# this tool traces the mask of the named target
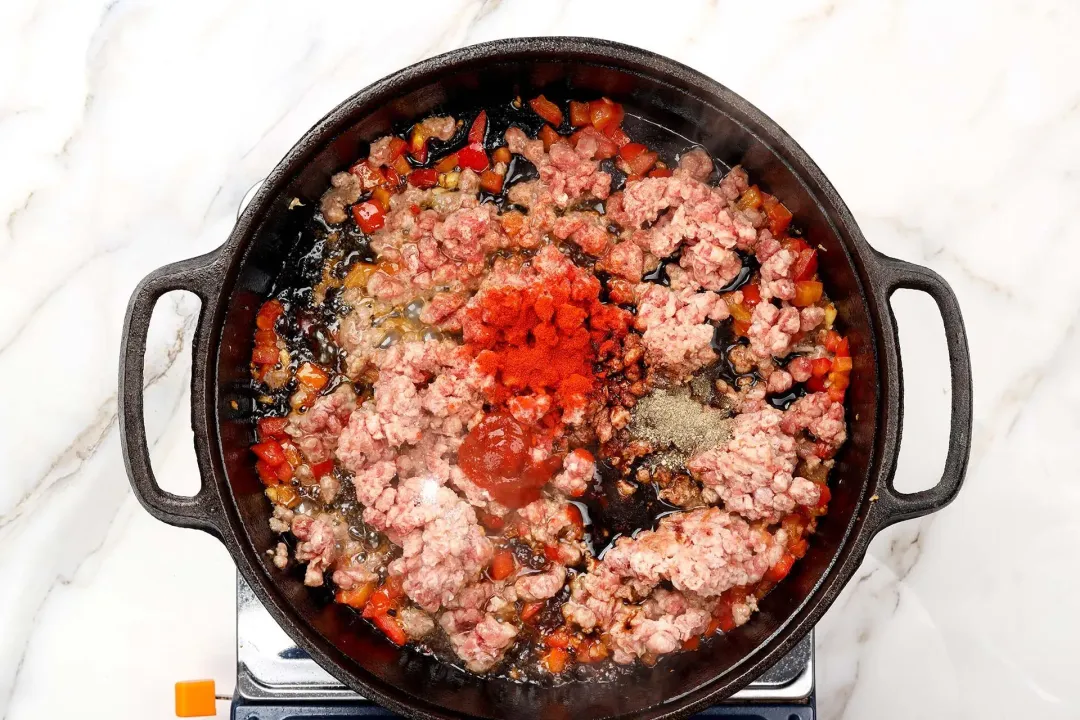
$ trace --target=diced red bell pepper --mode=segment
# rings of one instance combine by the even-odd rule
[[[535,618],[543,608],[545,604],[544,600],[543,601],[530,602],[524,605],[520,614],[520,619],[524,622],[528,622]]]
[[[266,417],[259,420],[257,425],[258,435],[261,440],[281,438],[285,436],[285,431],[288,421],[287,417]]]
[[[557,133],[555,129],[549,125],[544,125],[540,130],[538,134],[539,139],[543,141],[545,150],[550,150],[550,147],[559,140],[561,136]]]
[[[803,251],[811,249],[808,243],[801,238],[797,237],[785,237],[781,239],[781,247],[790,251],[796,255],[800,255]]]
[[[304,362],[298,369],[296,373],[296,377],[299,382],[313,390],[317,391],[322,389],[326,385],[329,380],[328,374],[321,367],[309,362]]]
[[[549,544],[544,546],[544,552],[545,558],[551,562],[558,562],[561,555],[559,547],[556,545],[551,545]]]
[[[311,465],[312,476],[316,479],[318,479],[324,476],[332,474],[334,469],[334,461],[332,459]]]
[[[258,346],[275,346],[277,339],[277,333],[273,330],[260,330],[255,331],[254,337],[255,345]]]
[[[287,483],[292,480],[293,472],[293,468],[287,461],[281,464],[276,466],[275,471],[278,480],[282,483]]]
[[[398,619],[387,614],[380,614],[375,616],[371,619],[377,627],[381,630],[392,643],[400,647],[404,645],[407,641],[407,637]]]
[[[257,364],[266,365],[276,364],[279,360],[279,351],[275,346],[256,346],[253,350],[252,357],[252,361]]]
[[[590,127],[574,132],[570,139],[573,145],[577,147],[581,139],[586,136],[592,137],[597,143],[597,148],[593,154],[593,159],[602,160],[614,157],[618,154],[619,147],[614,141]]]
[[[765,574],[765,578],[773,582],[779,582],[785,578],[790,572],[795,560],[794,556],[789,553],[785,553],[776,564],[769,569]]]
[[[339,590],[335,595],[335,602],[347,605],[356,609],[362,609],[367,603],[375,588],[374,582],[367,582],[357,587],[346,590]]]
[[[548,100],[543,94],[529,101],[529,104],[533,111],[547,122],[556,127],[562,124],[563,116],[561,109],[554,103]]]
[[[390,200],[391,194],[386,187],[381,186],[374,189],[371,196],[371,201],[377,204],[384,213],[389,211],[390,207]]]
[[[816,272],[818,265],[817,250],[811,248],[807,248],[800,251],[792,269],[793,278],[796,282],[801,281],[811,280]]]
[[[834,354],[839,357],[850,357],[850,352],[849,341],[847,337],[842,337],[836,344],[834,351]]]
[[[795,282],[795,295],[791,303],[797,307],[807,307],[817,302],[821,299],[823,291],[823,286],[820,282],[809,280],[804,280]]]
[[[819,484],[820,497],[817,506],[819,508],[825,508],[832,498],[831,491],[827,485],[823,484]]]
[[[419,168],[411,172],[407,178],[409,184],[421,189],[425,189],[435,187],[438,183],[438,173],[437,169],[431,168]]]
[[[835,330],[827,330],[823,343],[826,350],[832,353],[836,354],[836,351],[842,338]]]
[[[503,186],[504,176],[491,170],[486,170],[481,173],[479,181],[480,188],[485,191],[493,194],[497,194],[501,192]]]
[[[804,557],[809,547],[808,541],[804,539],[800,539],[793,542],[789,545],[789,550],[796,559],[800,559]]]
[[[845,372],[836,372],[834,371],[829,373],[828,382],[830,388],[846,389],[850,383],[850,375]]]
[[[480,511],[478,514],[481,524],[488,529],[497,532],[502,530],[505,526],[505,520],[500,516]]]
[[[572,503],[568,503],[565,511],[568,518],[572,525],[578,530],[582,530],[584,527],[584,521],[580,509]]]
[[[846,389],[838,387],[831,387],[826,391],[832,401],[838,403],[843,403],[846,395]]]
[[[488,157],[481,146],[477,144],[471,144],[457,152],[459,167],[464,168],[472,169],[478,173],[488,168],[489,162]]]
[[[263,303],[258,312],[256,318],[256,327],[261,330],[273,330],[275,324],[277,320],[284,312],[284,307],[280,301],[274,299]]]
[[[617,125],[610,125],[603,130],[602,134],[616,144],[616,146],[620,148],[630,143],[631,139],[621,127]]]
[[[405,177],[411,172],[412,166],[403,154],[392,161],[392,169],[401,177]]]
[[[378,588],[371,596],[365,608],[363,615],[368,618],[372,618],[380,614],[384,614],[393,608],[394,604],[385,588]]]
[[[407,151],[409,147],[407,142],[401,138],[395,136],[390,139],[389,146],[389,158],[392,165],[396,159],[403,156]]]
[[[277,476],[276,468],[263,460],[258,460],[255,465],[257,473],[261,482],[267,486],[275,486],[281,484]]]
[[[354,220],[361,230],[367,234],[371,234],[384,226],[385,222],[385,213],[381,207],[375,202],[369,200],[351,207]]]
[[[787,229],[790,224],[792,218],[792,214],[780,201],[770,195],[764,204],[769,228],[774,236],[781,236]]]
[[[372,166],[368,161],[364,160],[357,163],[348,171],[360,180],[363,189],[368,190],[372,189],[387,182],[385,174],[378,168]]]
[[[564,648],[550,648],[544,655],[542,661],[546,669],[553,674],[558,674],[564,672],[569,660],[569,653]]]
[[[697,650],[700,645],[700,636],[693,636],[682,642],[682,646],[683,650],[692,651]]]
[[[627,165],[629,169],[629,174],[640,176],[645,174],[655,163],[658,157],[657,153],[648,150],[646,146],[638,143],[629,143],[619,149],[619,156]]]
[[[410,135],[409,148],[410,155],[418,162],[422,164],[426,162],[428,155],[428,139],[419,123],[414,126]]]
[[[610,126],[612,127],[621,125],[624,115],[624,111],[621,105],[605,97],[590,103],[590,112],[592,125],[598,130],[603,131]]]
[[[384,172],[387,180],[386,187],[390,189],[395,190],[401,186],[404,181],[402,176],[392,167],[388,167]]]
[[[544,644],[549,647],[558,648],[567,648],[570,644],[570,637],[566,630],[560,628],[549,634],[544,637]]]
[[[761,207],[763,203],[763,195],[758,187],[755,185],[747,189],[736,202],[736,206],[740,209],[757,209]]]
[[[673,171],[669,168],[659,168],[651,170],[647,173],[647,177],[659,178],[666,177],[670,177],[673,175]]]
[[[825,357],[820,358],[816,358],[811,361],[811,367],[812,375],[816,377],[823,377],[833,368],[833,361]]]
[[[743,298],[742,304],[748,308],[753,308],[761,302],[762,298],[760,291],[760,286],[757,284],[747,284],[742,287],[741,290]]]
[[[470,144],[477,144],[483,146],[487,127],[487,115],[486,110],[481,110],[475,119],[470,128],[467,141]]]
[[[303,459],[299,451],[293,443],[289,441],[282,441],[281,445],[286,458],[286,462],[292,467],[296,467],[303,463]]]
[[[439,173],[446,173],[454,171],[458,166],[458,157],[457,153],[453,153],[438,160],[433,168]]]
[[[515,562],[513,553],[508,550],[502,550],[494,554],[490,569],[491,578],[496,581],[503,580],[512,575],[515,569]]]
[[[569,106],[570,124],[574,127],[582,127],[591,123],[591,116],[589,103],[585,102],[570,101]]]
[[[827,389],[826,380],[828,375],[814,375],[806,381],[805,386],[808,391],[813,392],[823,392]]]
[[[287,461],[281,446],[276,440],[268,440],[251,446],[251,450],[262,460],[275,467]]]

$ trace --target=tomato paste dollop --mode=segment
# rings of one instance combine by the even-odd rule
[[[469,432],[459,449],[458,464],[472,482],[489,492],[494,500],[510,508],[519,508],[539,498],[540,490],[561,467],[561,458],[551,457],[536,461],[533,451],[537,445],[535,435],[507,413],[497,412],[488,415]]]

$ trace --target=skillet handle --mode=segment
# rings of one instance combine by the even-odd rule
[[[144,420],[144,362],[149,324],[154,307],[161,296],[173,290],[184,290],[196,294],[202,303],[196,328],[193,352],[197,353],[205,336],[208,301],[212,290],[220,285],[219,257],[216,251],[205,255],[165,266],[151,273],[140,282],[130,299],[126,314],[121,344],[121,360],[119,372],[119,425],[126,470],[133,490],[140,503],[156,518],[172,525],[200,529],[221,538],[220,519],[223,513],[219,499],[206,479],[204,468],[200,490],[193,497],[180,496],[162,489],[155,478],[151,465]]]
[[[875,251],[879,275],[884,286],[887,300],[897,289],[912,289],[928,293],[936,303],[943,320],[950,364],[951,384],[951,417],[949,447],[941,479],[934,487],[913,493],[901,493],[895,489],[892,471],[878,489],[878,499],[873,508],[879,517],[878,530],[900,521],[919,517],[942,509],[954,499],[962,486],[970,454],[972,423],[972,379],[968,344],[963,320],[956,296],[946,281],[930,269],[887,256]],[[900,356],[899,338],[893,316],[893,341],[898,360]]]

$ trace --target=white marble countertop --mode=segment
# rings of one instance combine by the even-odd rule
[[[974,448],[966,486],[955,504],[936,516],[894,527],[876,539],[860,572],[818,628],[818,700],[822,718],[1077,718],[1080,712],[1077,536],[1080,532],[1080,486],[1074,456],[1079,431],[1080,231],[1070,216],[1080,202],[1080,12],[1067,0],[1031,2],[674,2],[638,18],[632,3],[445,0],[439,3],[139,2],[124,0],[5,0],[0,9],[0,270],[0,372],[7,396],[0,446],[8,464],[0,497],[0,716],[14,720],[54,717],[171,718],[173,681],[213,676],[226,694],[234,682],[234,571],[226,551],[208,536],[159,524],[140,508],[128,488],[117,435],[116,380],[120,324],[128,297],[138,279],[159,265],[210,250],[224,241],[241,197],[312,123],[349,94],[404,65],[462,45],[519,34],[599,35],[656,50],[706,72],[755,103],[791,133],[828,174],[877,249],[936,269],[950,281],[963,306],[972,348],[976,392]],[[941,323],[928,296],[902,292],[893,299],[903,338],[907,404],[899,486],[910,489],[933,484],[945,455],[948,381]],[[192,490],[198,483],[188,425],[189,352],[196,302],[172,295],[159,304],[149,346],[148,426],[158,475],[169,488]]]

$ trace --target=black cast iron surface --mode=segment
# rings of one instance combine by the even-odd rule
[[[272,171],[223,246],[212,253],[161,268],[147,276],[134,291],[125,321],[120,372],[120,419],[125,460],[134,491],[149,512],[168,523],[205,530],[222,540],[256,595],[294,640],[343,683],[392,710],[416,717],[670,718],[691,715],[734,693],[780,659],[813,627],[858,567],[873,536],[887,525],[942,509],[959,493],[970,450],[971,378],[965,330],[956,297],[933,271],[879,254],[868,245],[852,216],[825,176],[794,140],[755,107],[708,77],[661,56],[617,43],[581,38],[528,38],[498,41],[456,50],[407,68],[357,93],[316,124]],[[467,676],[431,659],[393,648],[343,607],[327,604],[273,570],[263,551],[275,541],[266,524],[268,508],[250,458],[252,390],[248,371],[255,311],[297,243],[297,218],[289,208],[293,198],[314,207],[331,174],[359,156],[369,142],[398,124],[440,108],[480,106],[509,88],[525,97],[556,90],[586,98],[608,95],[628,109],[702,145],[727,166],[742,163],[752,178],[792,209],[812,244],[822,247],[819,269],[839,310],[839,324],[851,341],[854,366],[848,394],[849,439],[831,476],[832,502],[807,555],[761,605],[753,621],[692,653],[678,654],[609,684],[568,684],[553,690]],[[912,494],[897,493],[892,484],[902,423],[902,391],[898,336],[888,297],[899,288],[922,290],[936,301],[945,324],[952,383],[950,446],[942,477],[933,488]],[[203,486],[194,497],[180,497],[160,489],[152,473],[143,422],[143,362],[148,325],[156,299],[172,289],[190,290],[203,301],[193,349],[192,425]]]

